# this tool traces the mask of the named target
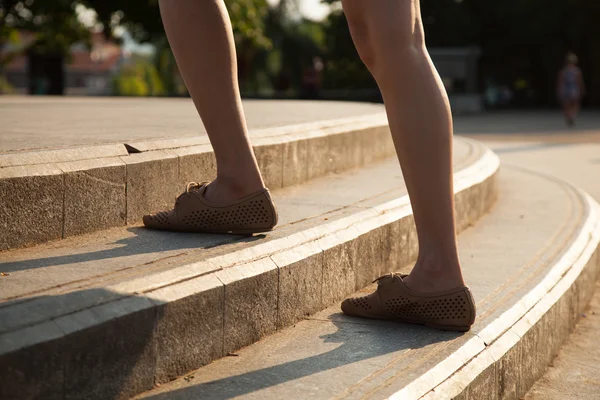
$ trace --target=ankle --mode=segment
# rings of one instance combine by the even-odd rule
[[[443,255],[438,253],[431,252],[427,253],[420,253],[415,264],[415,269],[426,271],[432,274],[444,274],[460,272],[461,271],[460,262],[457,254],[453,254]]]
[[[236,192],[258,191],[265,187],[259,170],[255,163],[245,163],[233,166],[231,165],[224,166],[217,164],[217,176],[215,180],[219,184],[227,187]]]
[[[233,200],[252,194],[265,188],[259,175],[259,179],[247,179],[244,177],[232,177],[220,174],[217,177],[209,186],[209,190],[212,194],[219,193],[221,198],[222,197]]]
[[[459,261],[457,256],[444,256],[434,253],[422,253],[419,257],[414,267],[406,281],[407,285],[412,289],[418,292],[433,292],[446,290],[464,286],[464,282]]]

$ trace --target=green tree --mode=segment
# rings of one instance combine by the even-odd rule
[[[161,46],[161,53],[158,57],[168,58],[165,53],[168,44],[164,39],[164,29],[162,25],[158,4],[158,0],[133,0],[127,1],[93,0],[86,0],[85,4],[92,8],[98,13],[98,17],[105,27],[123,26],[128,29],[134,39],[138,41],[156,43]],[[267,0],[225,0],[231,20],[238,53],[239,72],[241,84],[245,85],[250,79],[254,60],[259,51],[270,48],[271,42],[264,32],[264,21],[269,8]]]
[[[301,83],[303,69],[313,63],[314,56],[324,56],[325,33],[323,24],[305,19],[299,17],[298,1],[282,1],[270,9],[265,22],[266,27],[265,32],[272,42],[272,50],[263,52],[260,65],[266,72],[272,85],[279,92],[284,91],[284,86],[289,85],[293,88],[298,88]]]
[[[517,93],[517,98],[522,105],[551,105],[555,103],[555,85],[556,74],[561,67],[567,50],[579,54],[589,93],[587,102],[600,106],[600,25],[600,2],[596,0],[516,0],[494,1],[470,0],[420,0],[428,47],[447,47],[478,46],[482,51],[480,65],[481,83],[491,81],[512,87]],[[328,21],[328,37],[335,35],[327,49],[335,71],[337,64],[352,60],[352,51],[347,47],[350,40],[347,29],[341,22],[342,15],[333,15]],[[356,76],[357,82],[364,78],[364,70],[354,65],[343,68],[355,70],[339,76]],[[329,81],[333,85],[344,84],[335,72]],[[338,0],[323,0],[327,2],[340,4]]]
[[[162,81],[154,65],[148,62],[141,61],[134,64],[123,67],[113,79],[113,94],[124,96],[162,96],[166,94],[166,91]]]

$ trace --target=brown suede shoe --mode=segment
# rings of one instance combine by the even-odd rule
[[[209,233],[251,234],[271,231],[277,223],[278,219],[277,212],[268,189],[264,189],[256,193],[247,196],[235,202],[224,205],[210,203],[204,196],[208,182],[200,183],[191,182],[187,186],[186,191],[178,197],[173,210],[161,212],[143,217],[144,224],[147,228],[174,231]]]
[[[348,315],[358,317],[391,320],[410,323],[421,324],[437,329],[457,331],[468,331],[475,320],[476,307],[471,293],[468,287],[462,287],[442,292],[423,294],[414,293],[407,287],[402,278],[407,276],[391,273],[375,280],[378,284],[377,291],[367,296],[346,299],[341,306],[343,312]]]

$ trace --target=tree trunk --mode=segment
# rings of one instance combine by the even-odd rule
[[[53,53],[37,52],[33,48],[28,54],[28,78],[29,82],[28,93],[31,95],[64,95],[65,87],[64,56],[62,53]]]

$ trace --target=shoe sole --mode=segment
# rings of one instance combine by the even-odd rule
[[[447,325],[428,322],[393,318],[381,318],[366,316],[354,315],[344,314],[345,315],[354,318],[363,318],[383,321],[387,321],[410,324],[426,326],[426,327],[444,331],[466,332],[470,330],[472,326],[465,326]]]
[[[270,228],[258,229],[246,229],[224,230],[180,230],[170,229],[155,227],[150,227],[144,226],[148,229],[158,230],[170,232],[190,233],[207,234],[220,234],[243,235],[250,235],[264,233],[272,232],[274,229],[274,227]]]

